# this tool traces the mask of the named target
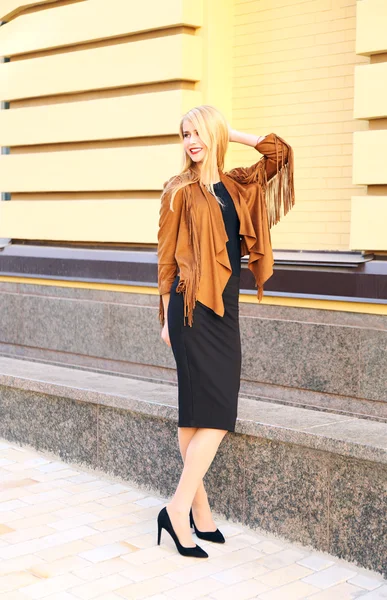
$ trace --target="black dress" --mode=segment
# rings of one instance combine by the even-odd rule
[[[179,273],[171,286],[167,316],[170,341],[176,363],[178,383],[178,427],[198,427],[222,429],[234,432],[236,422],[241,369],[241,347],[239,323],[239,291],[241,260],[240,252],[239,219],[232,199],[221,180],[213,186],[216,192],[226,206],[221,208],[228,239],[227,246],[232,272],[222,295],[225,308],[224,317],[217,315],[214,311],[197,300],[194,310],[192,327],[183,324],[184,303],[182,294],[175,291],[179,281]]]

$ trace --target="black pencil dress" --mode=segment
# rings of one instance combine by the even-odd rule
[[[232,199],[222,181],[214,184],[215,193],[221,198],[225,205],[221,210],[228,238],[227,249],[232,269],[232,273],[223,291],[223,298],[225,313],[223,317],[217,315],[214,311],[196,299],[192,327],[183,324],[184,302],[182,293],[177,293],[176,288],[179,282],[179,273],[171,286],[167,317],[170,341],[176,363],[178,384],[178,427],[197,427],[223,429],[234,432],[236,422],[241,369],[241,347],[239,323],[239,290],[241,263],[241,239],[239,235],[239,219]]]

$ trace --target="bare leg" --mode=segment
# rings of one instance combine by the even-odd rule
[[[203,479],[202,479],[198,487],[192,503],[192,507],[193,515],[196,527],[201,531],[211,532],[212,531],[216,531],[217,527],[211,515],[211,509],[208,501],[208,497],[205,489]],[[178,427],[178,436],[181,454],[184,462],[187,448],[193,436],[198,428]]]
[[[198,428],[192,437],[188,445],[186,450],[184,467],[175,493],[170,503],[166,505],[168,513],[177,536],[183,546],[191,547],[195,546],[189,526],[189,512],[199,485],[212,462],[223,438],[226,434],[227,430],[208,428]]]

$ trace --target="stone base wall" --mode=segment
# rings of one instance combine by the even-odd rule
[[[274,401],[387,421],[387,317],[378,315],[267,305],[257,303],[240,303],[240,320],[242,343],[242,370],[241,393],[252,398]],[[114,373],[119,373],[162,381],[176,382],[175,364],[172,352],[161,340],[158,318],[158,295],[128,293],[64,287],[0,282],[0,355],[17,357]]]

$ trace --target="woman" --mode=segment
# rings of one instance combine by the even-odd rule
[[[221,112],[208,104],[190,109],[181,119],[179,133],[183,143],[184,163],[181,173],[165,183],[161,201],[158,237],[158,282],[160,298],[159,318],[162,325],[161,337],[172,349],[177,366],[178,388],[178,439],[184,466],[174,497],[158,514],[158,545],[163,527],[170,533],[180,554],[187,556],[208,557],[207,553],[192,540],[190,527],[192,523],[197,537],[224,544],[225,539],[214,523],[203,482],[203,478],[214,458],[221,441],[228,431],[235,431],[241,368],[241,350],[238,306],[241,257],[249,253],[248,268],[253,272],[258,290],[258,301],[262,299],[264,282],[273,274],[273,258],[269,228],[280,220],[281,207],[285,215],[294,203],[293,166],[293,152],[290,146],[275,134],[260,137],[231,129]],[[243,143],[259,150],[264,156],[252,166],[237,168],[227,173],[223,173],[224,159],[229,141]]]

